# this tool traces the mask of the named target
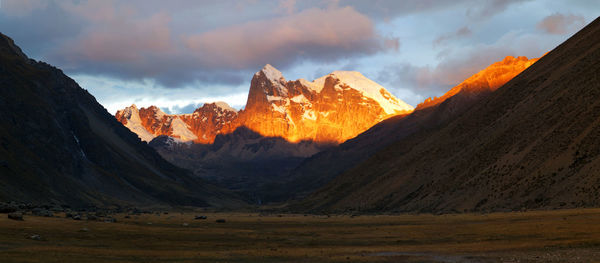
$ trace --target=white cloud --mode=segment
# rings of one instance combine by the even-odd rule
[[[162,87],[151,80],[137,81],[124,81],[110,78],[87,75],[75,75],[71,77],[77,81],[81,87],[88,90],[111,114],[115,114],[117,110],[135,104],[139,107],[148,107],[154,105],[173,113],[191,113],[187,107],[191,104],[200,106],[204,103],[219,101],[227,102],[231,106],[238,109],[244,106],[246,103],[248,92],[232,90],[231,92],[220,95],[218,94],[209,94],[205,91],[209,88],[191,87],[193,86],[177,89],[169,89]],[[188,112],[181,112],[184,108]]]

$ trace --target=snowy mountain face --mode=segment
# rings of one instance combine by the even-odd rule
[[[215,136],[224,131],[229,132],[233,130],[230,127],[231,122],[237,117],[237,112],[224,102],[217,102],[203,105],[191,114],[171,115],[165,113],[157,107],[153,106],[139,110],[133,105],[117,112],[116,118],[128,128],[137,134],[144,141],[148,142],[160,135],[166,135],[172,137],[181,142],[193,141],[199,143],[212,143]]]
[[[358,91],[365,97],[376,101],[387,115],[395,115],[410,112],[415,109],[406,103],[398,99],[391,94],[382,86],[364,76],[360,72],[352,71],[335,71],[332,73],[315,80],[313,83],[307,83],[317,89],[314,91],[320,92],[320,90],[324,85],[326,79],[331,77],[332,78],[338,80],[337,85],[333,86],[336,90],[341,91],[344,89],[353,89]]]
[[[382,120],[394,115],[409,113],[413,111],[413,107],[396,98],[381,86],[357,72],[337,71],[322,77],[312,82],[302,79],[294,81],[285,81],[281,73],[268,64],[253,77],[246,108],[240,115],[245,126],[266,136],[281,136],[293,142],[304,140],[311,140],[319,142],[339,143],[354,137]]]
[[[155,107],[138,110],[130,107],[117,113],[117,119],[139,135],[141,139],[147,141],[159,135],[168,135],[183,141],[193,141],[197,143],[213,143],[216,135],[231,133],[237,128],[243,126],[266,137],[281,137],[291,142],[309,140],[321,143],[330,143],[337,144],[354,137],[382,120],[395,115],[411,113],[414,108],[395,97],[384,88],[358,72],[346,71],[336,71],[311,82],[303,79],[288,82],[279,70],[267,65],[253,76],[246,106],[244,110],[237,112],[226,104],[221,102],[204,105],[192,114],[174,115],[167,115]],[[140,117],[133,116],[138,111]]]

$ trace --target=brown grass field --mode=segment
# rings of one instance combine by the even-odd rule
[[[233,213],[192,213],[146,214],[124,218],[124,214],[116,215],[117,223],[66,219],[62,214],[50,218],[25,215],[25,221],[10,220],[4,213],[0,219],[0,262],[600,262],[600,209],[578,209],[571,210],[519,212],[482,214],[426,215],[364,215],[353,217],[346,215],[331,216],[301,215],[268,215]],[[194,220],[194,215],[207,215],[208,220]],[[29,239],[34,234],[40,235],[41,240]],[[227,219],[225,223],[214,222],[220,218]]]

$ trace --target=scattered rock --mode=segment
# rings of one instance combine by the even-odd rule
[[[56,205],[53,206],[48,209],[53,212],[62,212],[66,210],[63,207]]]
[[[216,222],[219,223],[224,223],[227,221],[224,219],[217,219]]]
[[[11,219],[21,221],[25,220],[23,218],[23,214],[20,212],[13,212],[8,214],[8,218]]]
[[[72,216],[72,219],[75,220],[81,220],[81,216],[78,214],[76,214]]]
[[[94,214],[98,217],[106,217],[107,215],[107,213],[103,212],[97,212]]]
[[[52,217],[53,216],[53,212],[46,209],[40,208],[35,208],[32,210],[32,214],[38,216],[48,217]]]
[[[183,222],[182,226],[186,227],[190,225],[188,223],[184,223]]]
[[[111,218],[107,218],[103,221],[106,223],[115,223],[117,222],[116,218],[115,218],[109,217]]]
[[[92,214],[88,214],[86,218],[88,219],[86,220],[95,220],[99,219],[94,215]]]
[[[29,240],[30,239],[38,241],[41,241],[42,239],[42,237],[41,236],[37,234],[32,234],[34,235],[29,236]]]
[[[16,212],[18,210],[18,206],[13,204],[10,204],[0,203],[0,213],[9,213]]]
[[[206,220],[207,218],[207,216],[206,216],[200,215],[202,216],[195,216],[195,219],[198,220]]]
[[[84,227],[85,228],[83,228],[78,231],[83,232],[89,232],[89,229]]]

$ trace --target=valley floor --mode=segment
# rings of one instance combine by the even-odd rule
[[[62,214],[52,217],[25,216],[25,221],[9,220],[4,213],[0,218],[0,262],[7,262],[372,262],[600,262],[600,209],[578,209],[573,210],[447,215],[363,215],[359,216],[267,215],[232,213],[180,213],[135,215],[125,218],[125,214],[115,215],[116,223],[68,219]],[[206,215],[207,220],[195,220],[194,215]],[[225,219],[225,223],[217,223],[216,219]]]

